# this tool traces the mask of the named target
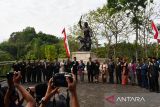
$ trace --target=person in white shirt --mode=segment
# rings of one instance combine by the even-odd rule
[[[101,67],[102,73],[102,82],[105,83],[107,82],[108,76],[108,66],[106,62],[104,62]]]

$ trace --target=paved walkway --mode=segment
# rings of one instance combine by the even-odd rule
[[[77,91],[78,91],[78,95],[81,107],[104,107],[104,104],[106,100],[105,101],[106,94],[111,93],[127,93],[125,92],[130,93],[148,93],[148,90],[140,88],[136,86],[132,86],[128,85],[125,86],[112,84],[105,84],[101,83],[95,84],[84,83],[82,84],[78,84]]]
[[[133,86],[129,85],[123,86],[119,84],[110,84],[104,83],[106,84],[101,83],[95,84],[97,83],[91,83],[85,82],[81,83],[79,82],[77,85],[77,89],[78,97],[80,105],[80,107],[138,107],[133,104],[135,103],[133,103],[128,106],[112,104],[106,103],[107,102],[106,99],[105,99],[108,94],[116,93],[118,94],[129,93],[135,93],[137,95],[149,94],[149,96],[154,98],[149,101],[148,100],[149,106],[147,103],[139,106],[142,107],[160,107],[160,94],[158,93],[152,93],[147,90],[143,88],[141,88],[137,86]],[[36,85],[34,84],[25,84],[25,87]],[[3,85],[6,85],[6,82],[3,82]],[[150,103],[153,99],[154,101],[154,103]],[[155,96],[155,94],[158,98],[154,97]],[[64,88],[61,89],[64,90]],[[86,81],[86,77],[85,80]]]

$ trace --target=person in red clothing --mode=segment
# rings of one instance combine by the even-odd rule
[[[121,64],[122,68],[122,85],[126,85],[128,82],[128,66],[127,62],[125,58],[123,58],[122,65]]]

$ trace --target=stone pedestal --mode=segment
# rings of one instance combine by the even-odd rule
[[[95,53],[91,52],[83,52],[79,51],[81,52],[72,52],[72,60],[75,56],[77,59],[77,61],[82,60],[85,62],[83,63],[87,63],[88,59],[89,61],[89,57],[90,57],[94,60],[96,57]]]

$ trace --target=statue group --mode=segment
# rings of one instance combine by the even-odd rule
[[[82,18],[82,15],[79,22],[79,25],[81,29],[82,30],[84,35],[82,36],[84,37],[80,36],[78,37],[79,43],[80,41],[80,46],[79,51],[90,51],[91,49],[92,39],[91,41],[92,34],[92,30],[89,26],[87,22],[84,22],[84,26],[82,26],[82,20],[81,22]]]

